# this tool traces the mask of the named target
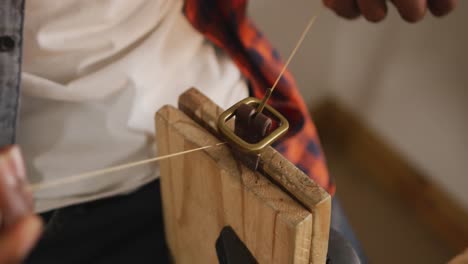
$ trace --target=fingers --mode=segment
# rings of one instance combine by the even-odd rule
[[[26,176],[23,159],[18,147],[15,146],[0,150],[0,214],[2,218],[0,225],[0,263],[20,263],[32,248],[40,236],[42,224],[39,218],[33,214],[32,199],[32,195],[27,191]]]
[[[361,13],[369,21],[378,22],[384,19],[387,13],[387,9],[386,0],[323,0],[323,3],[329,8],[335,11],[340,16],[347,18],[357,18]],[[458,0],[391,0],[404,20],[412,23],[420,21],[424,16],[428,8],[436,16],[443,16],[451,12],[458,5]]]
[[[392,1],[398,10],[402,18],[408,22],[414,23],[420,21],[425,15],[427,8],[427,0],[411,0],[413,1],[405,0],[392,0]]]
[[[33,210],[33,199],[32,194],[27,187],[28,187],[26,176],[26,171],[23,156],[19,147],[15,145],[15,146],[11,147],[9,153],[9,157],[10,167],[14,174],[17,178],[18,182],[18,190],[24,198],[26,204],[31,211]]]
[[[386,17],[387,11],[387,9],[386,0],[357,0],[359,8],[364,17],[369,21],[374,22],[378,22],[382,20]]]
[[[0,210],[2,217],[2,222],[0,226],[2,228],[6,228],[14,224],[17,220],[26,215],[31,214],[33,210],[32,201],[32,195],[27,190],[26,179],[25,181],[24,165],[18,147],[11,147],[0,152]]]
[[[457,6],[458,2],[458,0],[429,0],[428,3],[430,11],[436,16],[443,16],[451,12]]]
[[[360,14],[357,3],[353,0],[323,0],[324,5],[333,10],[340,16],[350,19],[357,18]]]
[[[19,147],[15,145],[8,148],[7,153],[7,158],[10,163],[11,168],[15,173],[15,174],[20,182],[25,182],[26,180],[26,174],[24,162],[22,154]]]
[[[8,229],[0,234],[0,263],[4,263],[11,264],[21,263],[23,259],[27,256],[32,249],[39,238],[42,230],[42,223],[40,219],[36,216],[31,215],[31,216],[24,217],[18,221]]]

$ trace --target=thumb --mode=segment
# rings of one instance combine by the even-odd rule
[[[4,229],[0,235],[0,264],[12,264],[21,263],[33,248],[41,233],[42,227],[42,222],[37,216],[32,215],[26,216],[19,220],[13,225],[6,229]]]

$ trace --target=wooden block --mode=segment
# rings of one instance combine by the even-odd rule
[[[276,152],[269,151],[262,161],[274,182],[260,173],[249,170],[233,158],[227,145],[220,146],[161,161],[161,186],[166,234],[169,247],[177,263],[218,263],[214,244],[222,228],[230,225],[260,263],[324,263],[327,249],[330,211],[330,197],[312,181],[304,179],[304,175]],[[196,96],[180,97],[181,108],[190,114],[191,118],[175,108],[167,106],[158,111],[156,118],[158,151],[160,155],[175,153],[186,150],[218,143],[215,122],[221,111],[213,102],[207,101],[200,105],[198,100],[190,102],[186,100],[182,103],[182,98],[203,99],[197,91],[192,90],[187,93]],[[211,134],[199,125],[198,122],[211,129]],[[191,119],[198,116],[197,123]],[[186,109],[196,109],[192,113]]]
[[[326,258],[330,225],[331,207],[331,197],[327,192],[274,149],[269,146],[262,154],[260,161],[262,173],[267,176],[276,184],[286,191],[295,199],[311,212],[313,219],[313,233],[311,247],[311,263],[324,263]],[[219,136],[218,129],[216,123],[217,118],[224,110],[222,109],[195,88],[191,88],[179,97],[179,108],[194,120],[206,128],[213,134]]]

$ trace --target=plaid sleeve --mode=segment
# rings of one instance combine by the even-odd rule
[[[184,10],[186,16],[192,25],[208,39],[229,54],[244,75],[250,82],[250,93],[257,98],[263,98],[267,88],[271,87],[284,65],[278,53],[249,19],[246,15],[247,0],[186,0]],[[310,116],[307,108],[297,88],[297,84],[289,71],[286,71],[272,94],[269,104],[285,116],[290,123],[290,129],[286,136],[273,146],[299,168],[331,194],[335,193],[335,186],[329,176],[325,160],[315,127]]]

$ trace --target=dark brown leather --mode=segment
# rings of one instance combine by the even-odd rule
[[[241,104],[235,113],[235,126],[234,133],[238,136],[244,140],[249,143],[256,143],[262,140],[268,133],[272,125],[272,120],[268,117],[262,113],[256,113],[256,109],[252,106],[245,104]],[[234,154],[236,158],[243,161],[249,168],[253,170],[257,170],[259,163],[259,154],[253,153],[242,153],[240,149],[235,149]]]

